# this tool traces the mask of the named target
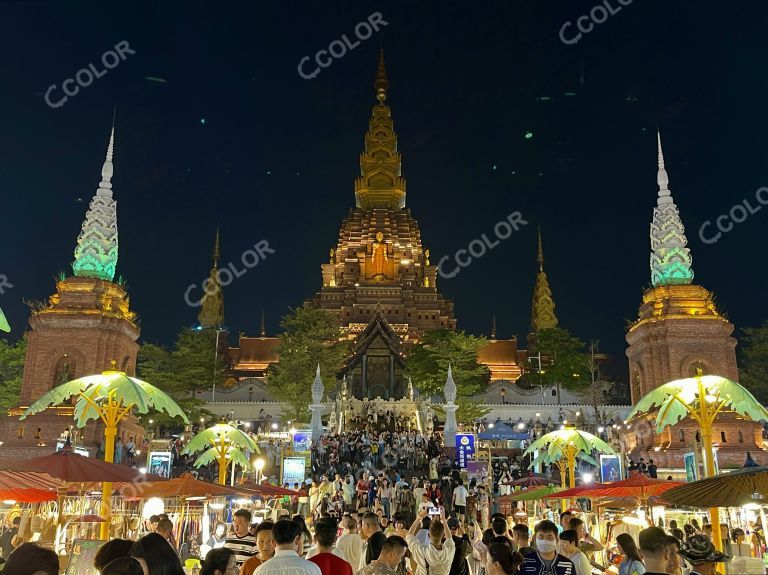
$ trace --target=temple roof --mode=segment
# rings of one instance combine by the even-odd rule
[[[279,357],[277,353],[280,341],[278,337],[240,337],[239,344],[239,348],[230,348],[230,355],[235,361],[234,370],[265,369],[269,364],[278,362]]]
[[[383,315],[380,308],[377,308],[373,316],[365,329],[355,340],[352,353],[348,359],[344,368],[344,372],[353,367],[359,362],[372,342],[378,337],[383,340],[398,363],[403,368],[405,364],[401,339]]]

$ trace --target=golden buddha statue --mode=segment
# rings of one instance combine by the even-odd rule
[[[387,249],[386,245],[383,241],[383,232],[377,232],[376,236],[376,240],[372,245],[372,255],[373,277],[382,276],[386,276]]]

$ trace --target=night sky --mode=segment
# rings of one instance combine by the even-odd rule
[[[536,263],[536,226],[541,224],[548,273],[561,325],[584,339],[601,339],[601,349],[624,360],[626,320],[635,318],[643,289],[650,284],[648,230],[656,197],[656,127],[661,127],[670,186],[687,230],[697,283],[715,291],[719,305],[738,328],[758,325],[768,318],[766,257],[768,204],[709,246],[699,238],[699,227],[746,199],[756,207],[755,190],[767,184],[768,129],[766,3],[686,3],[606,0],[614,14],[569,46],[558,37],[564,24],[590,12],[597,2],[413,2],[129,3],[3,3],[0,8],[3,73],[0,173],[5,239],[0,250],[0,271],[12,285],[0,297],[16,338],[21,335],[30,313],[23,300],[45,299],[53,292],[55,274],[70,271],[74,247],[87,206],[98,185],[113,113],[117,106],[114,185],[120,233],[118,273],[128,281],[133,306],[142,320],[142,341],[172,344],[176,331],[194,322],[199,311],[184,304],[185,289],[207,277],[216,225],[222,229],[222,263],[239,262],[242,253],[263,239],[276,251],[225,289],[225,312],[230,332],[257,335],[263,307],[269,334],[276,334],[280,316],[321,288],[320,267],[337,241],[339,225],[354,201],[353,184],[374,99],[373,83],[379,47],[385,48],[393,115],[407,183],[407,200],[435,263],[486,233],[509,214],[519,210],[529,224],[451,279],[438,280],[438,289],[454,301],[460,329],[487,334],[495,312],[499,337],[528,334]],[[383,36],[369,38],[308,81],[298,76],[297,65],[345,34],[354,40],[355,26],[376,11],[386,23]],[[91,63],[102,70],[101,55],[123,40],[136,52],[55,110],[43,98],[52,83],[60,99],[62,82]],[[572,25],[564,35],[570,42],[578,31]]]

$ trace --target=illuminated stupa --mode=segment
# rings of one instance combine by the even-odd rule
[[[693,284],[694,271],[684,227],[668,186],[669,182],[659,135],[658,140],[658,196],[650,231],[651,250],[650,265],[652,286],[644,292],[637,319],[630,327],[627,334],[631,398],[633,404],[650,391],[670,381],[694,376],[698,373],[718,375],[738,382],[738,372],[735,350],[737,342],[732,336],[734,327],[716,307],[713,293],[701,286]],[[701,453],[697,445],[698,429],[694,421],[686,419],[659,434],[655,433],[655,413],[651,413],[623,432],[625,448],[636,461],[640,457],[653,459],[661,471],[683,467],[683,452]],[[723,414],[716,423],[714,436],[721,465],[742,465],[745,451],[752,451],[764,464],[768,459],[766,452],[762,450],[762,427],[759,423],[743,420],[731,414]]]
[[[19,407],[11,410],[11,416],[0,420],[0,438],[3,442],[4,453],[28,457],[51,451],[63,430],[72,424],[73,407],[65,405],[48,409],[23,421],[18,419],[24,408],[54,387],[76,378],[114,368],[134,376],[140,330],[136,314],[130,308],[130,300],[124,282],[114,280],[118,256],[118,235],[116,205],[112,190],[114,135],[114,127],[110,137],[99,186],[89,205],[77,242],[71,276],[61,276],[56,283],[56,292],[44,302],[33,304],[27,335],[28,342]],[[102,436],[97,423],[83,429],[80,444],[95,447],[97,438]],[[134,436],[139,444],[144,430],[131,418],[126,418],[119,433]]]
[[[337,244],[330,252],[330,261],[322,266],[323,289],[312,299],[314,305],[338,314],[344,330],[352,337],[362,333],[378,313],[406,343],[415,343],[426,330],[457,328],[452,303],[437,291],[437,266],[430,263],[429,252],[423,245],[418,224],[406,206],[406,183],[401,173],[401,160],[389,106],[385,103],[389,85],[382,52],[380,56],[375,84],[377,102],[374,106],[365,140],[365,148],[360,157],[361,174],[355,181],[355,206],[342,222]]]

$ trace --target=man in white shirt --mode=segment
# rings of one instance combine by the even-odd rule
[[[424,512],[426,516],[428,513],[429,509],[435,507],[432,501],[431,501],[426,493],[423,493],[421,497],[421,501],[419,505],[418,511],[419,513]]]
[[[341,555],[353,568],[354,574],[358,571],[361,560],[363,542],[357,530],[357,522],[355,518],[349,515],[345,515],[342,520],[342,525],[345,529],[344,534],[337,540],[335,549],[339,551]]]
[[[275,553],[273,557],[261,565],[254,571],[254,575],[322,575],[321,571],[319,566],[299,556],[298,551],[303,550],[304,542],[303,530],[298,524],[290,520],[283,519],[276,522],[273,527],[272,534],[275,547]]]
[[[459,521],[463,523],[466,510],[466,499],[468,495],[468,491],[464,485],[462,479],[458,479],[457,486],[454,488],[453,493],[452,501],[455,512]]]
[[[423,518],[427,515],[426,511],[420,512],[410,529],[406,539],[410,551],[417,566],[415,575],[445,575],[449,574],[455,551],[455,543],[450,535],[443,541],[446,531],[446,521],[443,509],[440,516],[436,516],[429,527],[429,543],[425,545],[419,542],[416,537],[416,532]]]
[[[579,538],[577,532],[569,529],[564,531],[559,535],[560,543],[560,554],[571,560],[575,567],[575,575],[591,575],[592,567],[589,560],[585,554],[579,550],[578,545]]]

